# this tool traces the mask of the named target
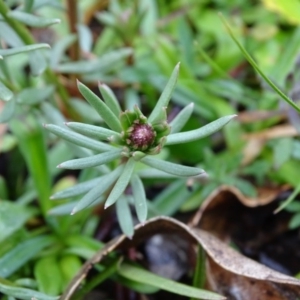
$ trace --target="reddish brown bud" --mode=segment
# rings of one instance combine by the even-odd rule
[[[147,124],[135,124],[134,123],[132,132],[130,134],[129,138],[132,143],[132,146],[136,149],[143,149],[143,150],[151,146],[153,143],[156,135],[151,125]]]

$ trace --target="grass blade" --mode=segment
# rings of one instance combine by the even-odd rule
[[[122,130],[121,125],[119,120],[116,116],[106,104],[95,94],[87,87],[79,81],[77,82],[78,88],[83,96],[98,113],[107,125],[113,130],[119,132]]]
[[[136,281],[140,283],[148,284],[166,291],[180,295],[200,299],[218,300],[227,299],[220,295],[207,291],[199,289],[180,283],[171,280],[157,275],[150,272],[141,268],[136,267],[128,264],[122,263],[118,269],[118,273],[122,276],[128,279]]]
[[[166,145],[185,143],[197,140],[206,137],[219,130],[235,117],[237,116],[235,115],[231,115],[223,117],[222,117],[200,128],[193,130],[185,132],[175,133],[168,136],[167,137]]]
[[[254,60],[247,51],[241,44],[238,40],[234,35],[229,25],[225,19],[222,14],[219,14],[223,23],[225,26],[229,34],[243,54],[244,56],[247,60],[252,66],[263,78],[274,91],[285,101],[297,111],[300,112],[300,107],[299,107],[294,103],[292,99],[291,99],[280,90],[263,72],[259,67]]]

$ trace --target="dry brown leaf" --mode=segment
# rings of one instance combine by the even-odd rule
[[[281,125],[275,126],[265,130],[244,135],[244,139],[248,140],[251,139],[258,139],[267,140],[276,138],[289,137],[299,136],[299,133],[294,126],[286,124],[285,125]]]
[[[207,281],[207,285],[216,291],[220,290],[232,299],[254,299],[283,300],[296,299],[295,297],[300,294],[300,281],[294,278],[274,271],[255,262],[250,259],[246,258],[220,241],[209,233],[198,229],[192,229],[186,225],[172,218],[166,217],[157,217],[148,221],[143,225],[138,225],[135,230],[135,234],[132,240],[123,235],[116,238],[110,242],[85,263],[78,274],[74,278],[59,300],[69,300],[75,291],[94,264],[98,263],[111,252],[118,249],[126,249],[136,246],[157,233],[162,234],[175,233],[190,242],[202,245],[209,258],[207,262],[208,272]],[[266,295],[273,295],[268,298],[265,298]],[[236,285],[241,281],[241,286]],[[282,291],[281,295],[278,291]]]

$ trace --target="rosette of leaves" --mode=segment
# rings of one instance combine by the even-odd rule
[[[70,160],[62,163],[57,167],[69,169],[81,169],[102,166],[105,171],[104,175],[59,192],[53,195],[51,199],[62,199],[86,193],[81,199],[74,204],[71,215],[85,208],[105,201],[105,209],[115,203],[119,222],[122,229],[128,236],[133,236],[133,223],[129,203],[133,203],[140,223],[147,219],[147,202],[144,188],[139,173],[138,164],[143,164],[161,173],[175,177],[197,177],[202,176],[206,173],[200,168],[181,165],[153,157],[159,154],[164,145],[184,143],[196,140],[211,134],[221,128],[231,120],[235,115],[226,116],[195,130],[179,133],[193,112],[193,104],[186,106],[175,118],[172,122],[168,125],[166,110],[178,77],[179,63],[175,68],[155,107],[147,119],[136,105],[132,111],[121,111],[120,105],[112,91],[108,86],[100,84],[99,88],[103,97],[104,101],[83,84],[78,81],[78,88],[82,95],[99,114],[108,127],[96,126],[82,123],[72,122],[64,123],[68,127],[49,124],[44,125],[48,130],[71,143],[95,151],[97,154],[91,156]],[[110,170],[107,165],[115,167]],[[132,189],[126,189],[130,185]]]

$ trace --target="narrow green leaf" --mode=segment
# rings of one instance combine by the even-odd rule
[[[115,150],[106,152],[96,155],[84,158],[77,159],[71,160],[64,162],[59,165],[58,164],[58,168],[71,169],[81,169],[93,167],[107,163],[108,163],[118,158],[120,158],[122,150],[119,149]]]
[[[41,209],[44,215],[52,205],[49,200],[51,189],[51,176],[50,174],[46,147],[46,143],[44,131],[41,125],[36,120],[35,116],[29,115],[23,120],[14,119],[10,123],[10,128],[14,134],[18,139],[19,146],[23,156],[24,157],[35,188],[38,194],[38,200]]]
[[[35,50],[30,52],[29,55],[29,61],[31,73],[34,76],[38,76],[42,74],[45,70],[47,67],[47,62],[42,50],[38,49],[40,50]]]
[[[102,175],[101,177],[86,181],[82,183],[80,183],[74,186],[58,192],[51,196],[50,199],[54,200],[59,199],[63,199],[80,195],[89,191],[97,185],[99,185],[102,180]]]
[[[42,88],[27,88],[22,90],[17,96],[17,102],[19,103],[23,103],[29,105],[35,105],[45,100],[51,96],[52,96],[56,88],[52,85],[48,85]]]
[[[25,1],[24,6],[24,11],[26,12],[30,12],[33,6],[34,2],[34,0],[25,0],[24,3]]]
[[[89,206],[107,192],[111,187],[111,186],[117,179],[120,175],[123,170],[123,164],[116,169],[110,173],[106,175],[102,176],[102,179],[100,184],[96,186],[85,195],[78,203],[74,208],[71,213],[72,215],[81,210]]]
[[[0,81],[0,100],[4,101],[8,101],[11,100],[13,96],[13,92],[9,89]]]
[[[48,26],[62,22],[59,20],[61,19],[49,19],[41,16],[37,16],[29,13],[23,12],[19,10],[12,10],[14,11],[10,11],[7,15],[12,18],[28,26],[39,28],[47,27]]]
[[[193,286],[198,288],[202,288],[205,286],[206,274],[206,270],[205,261],[206,263],[205,257],[205,251],[201,245],[199,244],[197,248],[197,255],[196,264],[194,272],[193,281]],[[196,298],[195,298],[191,300],[196,300]]]
[[[20,205],[13,202],[1,200],[0,211],[0,242],[1,242],[11,235],[16,231],[21,228],[28,219],[34,215],[35,211],[26,206]]]
[[[105,102],[107,105],[118,118],[121,112],[121,108],[119,103],[116,97],[113,92],[107,85],[99,83],[99,89]]]
[[[121,125],[119,120],[116,116],[106,104],[95,94],[87,87],[85,85],[78,81],[77,85],[81,93],[84,97],[94,108],[102,118],[107,125],[113,130],[119,132],[121,132]]]
[[[73,122],[67,122],[66,125],[73,130],[81,134],[86,135],[93,138],[100,139],[100,140],[107,139],[112,136],[115,135],[120,135],[119,133],[109,129],[98,126],[91,125],[83,123]]]
[[[150,167],[143,169],[138,171],[137,173],[141,179],[142,178],[154,179],[163,178],[176,178],[177,176],[158,170],[154,168],[148,168]]]
[[[119,224],[123,233],[131,239],[133,235],[134,231],[134,227],[131,213],[128,201],[126,197],[119,197],[116,203],[116,211]]]
[[[77,24],[77,29],[79,37],[79,41],[80,47],[82,51],[88,53],[92,52],[93,40],[93,35],[89,26],[81,24]]]
[[[24,46],[7,49],[0,49],[0,55],[4,57],[18,54],[44,48],[49,48],[51,47],[47,44],[45,44],[41,43],[41,44],[28,45]]]
[[[6,295],[8,295],[15,298],[23,300],[31,300],[35,299],[42,300],[57,300],[60,298],[58,297],[50,296],[35,290],[19,287],[12,283],[8,281],[1,278],[0,279],[0,292]]]
[[[281,211],[282,210],[294,200],[299,193],[300,189],[300,184],[298,184],[298,185],[290,196],[274,211],[274,215],[275,214]]]
[[[182,129],[189,119],[190,118],[194,108],[194,103],[190,103],[190,104],[184,107],[172,121],[169,125],[171,126],[171,133],[173,134],[178,132]]]
[[[1,264],[0,273],[0,277],[7,278],[24,265],[31,259],[35,257],[41,250],[49,246],[53,243],[53,238],[50,236],[39,236],[27,240],[19,244],[14,248],[8,252],[3,255],[0,259],[0,266]]]
[[[263,78],[274,91],[285,101],[297,111],[300,112],[300,107],[299,107],[294,103],[292,99],[291,99],[280,90],[264,73],[259,67],[251,56],[234,35],[229,25],[225,19],[222,14],[219,14],[223,23],[225,26],[228,32],[231,37],[243,54],[244,56],[247,60],[252,66]]]
[[[206,137],[219,130],[235,117],[237,116],[235,115],[231,115],[223,117],[222,117],[200,128],[193,130],[185,132],[175,133],[168,136],[167,137],[166,145],[185,143],[197,140]]]
[[[67,35],[66,37],[61,38],[52,46],[50,58],[50,65],[52,68],[56,68],[56,67],[62,59],[66,50],[75,42],[77,38],[75,34],[71,35]]]
[[[150,115],[148,119],[148,120],[151,124],[157,117],[160,113],[163,107],[167,107],[173,91],[177,81],[179,71],[180,63],[178,63],[175,67],[171,76],[159,99],[156,105]]]
[[[58,205],[48,211],[49,216],[50,215],[57,216],[66,215],[70,215],[73,209],[76,205],[79,202],[77,201],[74,201],[66,203],[59,205]]]
[[[34,270],[34,275],[37,281],[39,290],[44,293],[53,296],[58,296],[62,289],[62,275],[58,264],[57,257],[53,255],[49,255],[40,259],[35,263]]]
[[[118,273],[122,276],[131,280],[150,285],[179,295],[200,299],[218,300],[227,299],[220,295],[207,291],[199,289],[180,283],[171,280],[157,275],[141,268],[129,265],[129,264],[122,263],[118,269]]]
[[[126,163],[126,164],[119,178],[114,186],[105,203],[105,208],[109,207],[110,206],[115,203],[122,194],[126,188],[131,178],[134,168],[136,161],[132,158],[130,158]]]
[[[147,218],[147,213],[148,209],[147,205],[147,201],[144,187],[142,182],[138,175],[134,174],[131,180],[131,184],[133,195],[135,206],[136,213],[138,218],[141,223],[145,222]]]
[[[73,74],[71,73],[79,74],[83,74],[95,72],[99,72],[104,73],[117,63],[123,61],[127,57],[132,54],[132,50],[128,48],[123,49],[115,50],[96,59],[87,61],[87,60],[80,61],[67,63],[62,64],[55,67],[55,71],[62,73],[66,73]]]
[[[51,132],[64,139],[69,142],[82,147],[101,152],[113,150],[116,148],[114,147],[99,141],[96,141],[90,138],[84,136],[80,134],[74,132],[68,129],[63,128],[59,126],[51,124],[44,124],[44,127]]]
[[[14,115],[16,110],[16,103],[15,99],[12,99],[6,103],[1,113],[0,114],[0,123],[5,123],[9,121]]]
[[[149,166],[157,169],[167,173],[181,177],[189,177],[203,175],[203,177],[206,173],[202,169],[194,167],[183,166],[178,164],[173,163],[158,159],[147,156],[143,158],[139,161]]]

